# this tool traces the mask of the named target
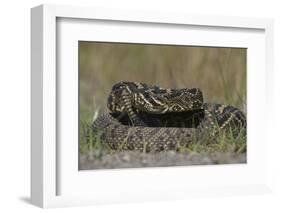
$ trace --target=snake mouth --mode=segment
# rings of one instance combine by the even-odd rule
[[[161,114],[150,113],[150,112],[139,111],[137,115],[140,120],[147,125],[145,126],[148,127],[165,127],[186,128],[197,128],[200,124],[204,117],[204,110],[202,109],[195,109],[197,110],[192,110],[184,112],[168,112]],[[136,126],[132,122],[127,113],[111,113],[111,115],[124,125],[129,126]]]

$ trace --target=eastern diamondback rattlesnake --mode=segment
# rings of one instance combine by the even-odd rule
[[[142,83],[132,82],[121,82],[114,85],[108,99],[108,108],[110,112],[99,116],[94,122],[92,126],[94,132],[102,142],[108,145],[111,149],[118,150],[162,151],[169,150],[176,150],[193,142],[207,132],[211,137],[216,136],[220,131],[230,130],[236,133],[246,129],[246,118],[243,112],[233,106],[229,106],[218,104],[204,103],[201,90],[196,88],[186,89],[167,89]]]

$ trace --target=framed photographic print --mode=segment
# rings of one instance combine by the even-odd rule
[[[271,104],[270,91],[273,76],[272,57],[272,38],[273,22],[269,19],[205,16],[198,16],[183,14],[167,14],[133,11],[104,10],[89,8],[44,5],[32,9],[32,129],[31,196],[33,204],[44,207],[83,205],[102,203],[131,202],[185,198],[185,197],[261,193],[270,191],[270,173],[268,157],[270,116],[265,116],[266,105]]]

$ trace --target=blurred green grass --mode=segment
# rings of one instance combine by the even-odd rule
[[[205,102],[221,103],[235,106],[246,112],[246,48],[229,48],[159,45],[131,44],[89,42],[79,41],[79,79],[80,86],[79,90],[80,110],[80,139],[82,150],[88,150],[89,143],[85,143],[85,135],[89,130],[89,126],[98,113],[102,113],[107,111],[106,107],[107,97],[113,85],[118,82],[123,81],[134,81],[147,83],[160,86],[165,88],[180,88],[199,87],[203,92]],[[246,137],[237,142],[233,146],[233,139],[226,143],[219,141],[211,146],[196,144],[189,147],[191,151],[221,151],[228,152],[234,146],[239,150],[243,150],[246,145]]]

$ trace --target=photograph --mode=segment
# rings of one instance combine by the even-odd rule
[[[161,167],[203,165],[242,164],[247,163],[247,48],[197,46],[166,44],[127,43],[87,41],[78,41],[79,95],[79,115],[78,166],[79,170]]]

